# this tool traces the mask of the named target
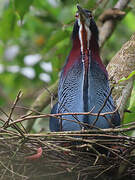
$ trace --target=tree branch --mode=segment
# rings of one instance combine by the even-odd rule
[[[125,14],[126,13],[118,9],[113,9],[115,8],[111,9],[108,9],[106,10],[99,16],[98,21],[101,21],[99,22],[103,23],[108,20],[120,18],[122,18]]]
[[[113,18],[112,19],[105,21],[101,28],[99,28],[99,33],[100,31],[99,36],[99,41],[100,47],[102,47],[107,39],[110,37],[114,30],[116,26],[116,23],[119,22],[117,21],[121,19],[117,18],[119,19]],[[127,7],[128,3],[132,0],[120,0],[115,4],[114,8],[121,10],[123,10]]]
[[[109,76],[111,86],[114,86],[115,83],[115,85],[114,90],[112,94],[117,106],[119,103],[122,96],[122,98],[121,103],[119,109],[120,114],[121,118],[123,118],[123,114],[124,112],[125,106],[127,103],[128,98],[130,97],[133,86],[134,77],[132,77],[128,80],[119,83],[119,80],[123,78],[124,77],[128,77],[131,72],[135,70],[135,32],[130,39],[130,40],[125,43],[122,47],[112,59],[108,65],[107,68]]]

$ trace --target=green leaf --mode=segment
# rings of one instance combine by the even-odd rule
[[[18,13],[21,19],[22,20],[26,12],[27,13],[29,11],[29,7],[32,5],[33,1],[34,0],[13,0],[15,10],[17,13],[17,15]]]
[[[135,70],[131,72],[127,78],[123,77],[123,78],[118,81],[121,82],[122,82],[129,79],[135,75]]]
[[[15,37],[13,36],[18,36],[19,31],[19,27],[17,25],[17,17],[14,12],[13,9],[9,8],[8,9],[4,11],[3,16],[0,22],[0,39],[4,41],[10,40],[8,39]]]
[[[129,108],[127,109],[132,110],[134,109],[135,112],[135,82],[134,85],[131,96],[129,106]]]
[[[124,18],[123,22],[126,26],[128,30],[129,29],[130,32],[133,33],[135,29],[135,26],[133,22],[134,20],[134,13],[133,12],[129,12],[127,16]]]
[[[131,95],[128,109],[128,110],[132,111],[130,113],[126,112],[124,116],[124,123],[134,122],[135,118],[135,82],[134,85]]]
[[[46,0],[37,0],[39,1],[34,1],[33,6],[34,4],[35,9],[36,8],[42,9],[48,13],[50,17],[54,17],[55,21],[57,16],[60,12],[61,10],[62,9],[58,6],[59,7],[54,7]]]
[[[51,35],[51,36],[46,44],[46,46],[43,51],[45,53],[46,53],[58,43],[61,41],[62,41],[66,38],[69,37],[69,32],[67,31],[60,30],[55,32]]]

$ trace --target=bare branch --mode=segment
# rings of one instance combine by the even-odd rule
[[[103,23],[108,20],[113,19],[122,18],[125,14],[126,13],[118,9],[108,9],[106,10],[99,16],[98,21],[101,21],[99,22]]]
[[[127,102],[129,97],[130,97],[131,93],[133,87],[134,77],[132,77],[129,79],[125,81],[119,83],[119,80],[123,78],[124,77],[128,77],[131,72],[135,70],[135,50],[134,52],[135,46],[135,32],[131,37],[129,41],[127,41],[117,53],[112,59],[108,65],[107,68],[109,76],[111,86],[114,86],[114,90],[112,94],[116,103],[116,105],[118,105],[120,101],[121,101],[121,103],[119,109],[120,115],[122,120],[123,117],[125,106]],[[120,100],[121,98],[122,96],[122,101]],[[115,82],[115,87],[114,85]]]
[[[23,92],[19,91],[18,95],[17,95],[15,100],[11,108],[11,110],[5,125],[4,126],[8,125],[10,120],[11,120],[12,115],[16,105],[20,99],[22,95],[22,93]]]
[[[112,19],[105,21],[101,28],[98,30],[100,31],[99,36],[99,41],[100,47],[102,47],[107,39],[108,39],[114,30],[116,25],[116,22],[119,21],[115,19]],[[121,11],[125,9],[130,1],[131,0],[119,0],[114,7],[115,8],[121,10]]]
[[[6,122],[4,123],[3,128],[6,129],[9,125],[10,119],[13,123],[12,116],[12,115],[16,106],[16,105],[20,99],[22,95],[22,93],[20,90],[19,93],[18,93],[14,102],[11,108],[9,116],[3,111],[2,110],[1,108],[2,113],[3,112],[7,117],[8,118]],[[13,124],[13,126],[24,138],[24,134],[22,130],[17,124]],[[20,125],[23,127],[24,131],[25,129],[22,124]]]
[[[98,120],[99,117],[101,112],[105,106],[108,100],[112,93],[113,87],[112,87],[108,95],[105,100],[98,113],[96,118],[92,124],[94,126]],[[112,123],[111,124],[113,127]],[[109,121],[109,123],[110,123],[110,122]]]

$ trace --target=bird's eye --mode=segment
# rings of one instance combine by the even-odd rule
[[[76,13],[75,16],[75,18],[78,18],[79,17],[79,13]]]
[[[90,13],[88,13],[90,19],[91,17],[92,19],[92,14]]]

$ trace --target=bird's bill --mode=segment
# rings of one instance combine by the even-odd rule
[[[78,12],[80,16],[80,21],[84,22],[86,19],[89,19],[89,17],[87,13],[83,10],[84,9],[79,6],[81,5],[77,5]]]

